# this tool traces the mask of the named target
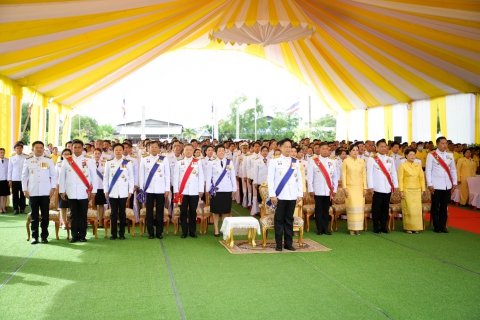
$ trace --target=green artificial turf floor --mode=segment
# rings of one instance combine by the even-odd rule
[[[170,235],[161,240],[150,240],[144,236],[132,238],[129,234],[126,241],[110,241],[103,238],[103,229],[99,229],[99,239],[94,239],[90,227],[88,231],[88,242],[71,244],[66,239],[66,231],[60,230],[60,240],[54,240],[54,224],[50,223],[50,244],[31,245],[26,240],[25,215],[14,216],[10,213],[0,215],[0,319],[455,319],[480,319],[480,235],[452,228],[449,234],[436,234],[431,229],[416,235],[402,232],[401,221],[397,221],[397,230],[389,234],[373,235],[370,223],[368,232],[363,232],[361,236],[351,236],[347,233],[345,221],[339,221],[339,232],[334,232],[333,236],[317,236],[314,220],[311,221],[311,230],[304,235],[333,250],[326,252],[232,255],[219,244],[210,225],[207,235],[184,239],[173,235],[173,225],[170,226]],[[247,211],[235,204],[233,215],[248,215]]]

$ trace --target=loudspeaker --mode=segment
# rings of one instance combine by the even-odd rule
[[[395,136],[394,138],[394,142],[400,143],[401,145],[402,141],[402,137],[400,136]]]

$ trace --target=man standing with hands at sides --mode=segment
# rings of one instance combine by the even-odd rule
[[[271,159],[268,168],[268,190],[270,199],[268,202],[276,208],[274,222],[276,245],[276,251],[282,251],[282,236],[284,233],[284,248],[288,250],[296,251],[292,244],[293,240],[293,226],[294,218],[293,216],[296,204],[303,200],[303,182],[299,165],[296,159],[290,158],[290,151],[292,143],[290,139],[286,138],[279,142],[281,154],[278,158]]]
[[[336,161],[329,158],[330,150],[327,143],[320,143],[320,156],[315,155],[308,160],[307,174],[308,192],[315,198],[315,218],[317,229],[317,235],[323,235],[321,234],[331,235],[332,233],[328,230],[329,212],[330,205],[336,193],[338,184]]]
[[[204,174],[206,177],[206,190],[212,196],[210,204],[210,211],[212,212],[213,216],[215,231],[214,233],[215,237],[219,237],[218,222],[220,214],[230,214],[232,206],[232,195],[237,191],[237,187],[234,168],[231,160],[225,158],[225,149],[224,145],[220,144],[214,147],[217,155],[217,158],[209,162]]]
[[[24,162],[27,156],[23,152],[23,143],[20,141],[14,145],[15,154],[11,156],[8,163],[8,167],[7,178],[9,186],[12,190],[12,195],[14,214],[15,215],[19,213],[25,213],[25,208],[26,204],[24,194],[22,188],[21,178]]]
[[[204,184],[204,177],[202,168],[197,159],[193,158],[193,154],[194,148],[192,144],[185,144],[184,149],[184,153],[185,157],[178,160],[175,166],[173,181],[173,187],[175,195],[174,201],[180,208],[180,218],[182,229],[182,234],[181,238],[186,238],[188,234],[193,238],[197,238],[196,231],[196,211],[199,199],[203,196]],[[187,217],[189,221],[187,222]]]
[[[95,197],[97,186],[97,178],[95,161],[83,155],[83,142],[80,140],[74,140],[72,144],[73,146],[73,156],[65,156],[60,172],[59,183],[59,192],[63,200],[68,199],[71,216],[71,228],[72,236],[69,242],[74,243],[78,241],[82,242],[86,242],[87,213],[88,209],[88,202],[90,197]]]
[[[140,193],[144,195],[142,197],[146,203],[146,218],[147,230],[149,234],[149,239],[155,239],[154,235],[158,238],[162,240],[164,210],[165,202],[168,199],[170,190],[170,175],[171,173],[169,159],[159,154],[160,149],[159,144],[156,140],[150,143],[150,154],[147,156],[142,158],[139,173],[139,184],[141,189]],[[156,230],[154,234],[153,214],[154,202],[156,202]]]
[[[398,186],[397,171],[394,163],[393,158],[387,156],[388,148],[385,140],[383,139],[376,142],[377,150],[377,154],[369,158],[367,164],[367,185],[369,189],[369,192],[373,193],[372,210],[374,233],[378,234],[381,232],[386,233],[390,233],[387,226],[389,218],[389,205],[391,193],[397,191]]]
[[[114,153],[114,158],[107,161],[104,173],[103,188],[105,191],[105,198],[109,201],[111,209],[111,214],[110,218],[111,222],[111,235],[110,240],[115,240],[117,237],[117,215],[120,221],[119,240],[125,240],[126,208],[126,203],[129,198],[130,200],[134,187],[134,180],[133,165],[131,161],[123,158],[124,146],[118,143],[113,145]]]
[[[36,141],[31,145],[34,155],[27,157],[24,163],[22,175],[22,187],[25,197],[30,200],[31,212],[31,223],[32,237],[31,244],[37,244],[39,233],[39,207],[42,218],[41,227],[41,243],[48,244],[49,207],[50,199],[54,194],[56,189],[57,175],[53,161],[50,157],[44,155],[44,144],[40,141]]]
[[[446,151],[447,145],[447,141],[445,137],[436,138],[437,150],[427,155],[425,173],[428,188],[432,195],[431,212],[434,228],[434,232],[439,233],[447,233],[449,232],[446,227],[447,215],[447,206],[453,192],[454,192],[457,186],[457,173],[453,155]]]

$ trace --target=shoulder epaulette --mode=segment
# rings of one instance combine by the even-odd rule
[[[29,155],[25,153],[24,153],[21,154],[27,156]]]
[[[136,158],[138,156],[136,154],[132,154],[130,155],[132,158]]]
[[[9,157],[12,157],[16,155],[15,151],[14,153],[11,153],[13,154]]]
[[[105,161],[111,161],[115,159],[113,158],[112,159],[108,159]]]
[[[144,153],[143,152],[142,157],[147,157],[148,155],[148,153]]]
[[[49,155],[44,155],[45,158],[51,159],[51,156]]]
[[[108,160],[104,158],[100,160],[103,162],[107,162]]]
[[[330,158],[331,160],[335,160],[337,158],[335,156],[331,156]]]
[[[184,159],[184,157],[177,159],[177,161],[180,161]]]
[[[88,155],[84,155],[85,158],[93,159],[92,158],[91,156],[87,154]]]
[[[29,156],[28,155],[26,159],[34,158],[33,157],[33,155]]]

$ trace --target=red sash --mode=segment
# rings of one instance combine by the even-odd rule
[[[436,151],[432,152],[432,155],[436,160],[443,168],[447,173],[452,184],[452,186],[454,185],[453,180],[451,175],[450,170],[447,165],[442,158],[440,158],[438,154],[437,154]]]
[[[87,188],[86,193],[87,191],[87,194],[92,191],[93,187],[91,186],[83,173],[75,162],[71,156],[66,156],[65,158],[79,178],[80,178]]]
[[[375,161],[380,168],[382,172],[383,172],[386,177],[388,181],[391,186],[391,192],[395,191],[394,190],[394,185],[391,176],[388,172],[383,163],[378,157],[376,154],[375,156],[373,156],[374,161]]]
[[[325,179],[330,190],[330,196],[334,195],[333,194],[333,186],[329,175],[326,169],[321,162],[320,162],[318,157],[313,159],[316,164],[322,173]]]
[[[177,205],[181,205],[182,204],[183,194],[182,194],[189,177],[193,169],[192,163],[198,163],[198,160],[194,158],[187,169],[180,185],[179,192],[175,194],[175,196],[173,202],[179,204]]]

